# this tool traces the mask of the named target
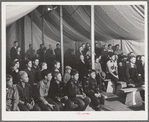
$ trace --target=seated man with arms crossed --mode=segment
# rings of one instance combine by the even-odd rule
[[[101,109],[101,104],[104,104],[104,98],[101,94],[101,90],[99,89],[99,85],[97,83],[96,79],[96,75],[95,70],[90,69],[88,72],[88,76],[85,80],[84,85],[84,90],[86,94],[90,99],[91,97],[91,100],[94,106],[95,106],[95,110],[100,111]]]
[[[83,89],[78,80],[79,78],[79,74],[77,70],[73,69],[72,68],[71,74],[71,78],[68,82],[66,86],[66,89],[69,99],[74,102],[74,103],[78,105],[78,107],[74,110],[79,111],[84,111],[89,104],[90,104],[91,100],[90,98],[86,96],[86,95],[83,91]]]

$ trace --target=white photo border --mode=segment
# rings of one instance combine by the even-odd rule
[[[148,45],[147,41],[148,37],[148,17],[147,12],[148,8],[147,3],[146,1],[118,1],[120,2],[112,1],[114,2],[110,1],[100,2],[102,1],[94,2],[96,1],[90,2],[79,1],[73,2],[68,1],[70,2],[64,1],[66,2],[1,2],[1,6],[2,10],[1,14],[2,22],[1,24],[2,26],[1,30],[2,34],[2,41],[1,43],[2,53],[1,57],[2,61],[2,70],[1,68],[2,74],[2,101],[2,120],[12,121],[19,121],[17,120],[24,121],[30,121],[34,120],[39,121],[43,120],[41,121],[64,120],[68,121],[79,120],[101,120],[148,120]],[[146,61],[145,59],[146,64],[145,73],[145,99],[146,97],[145,101],[145,111],[90,111],[76,112],[70,111],[72,112],[53,112],[55,111],[49,112],[21,112],[23,111],[15,112],[8,112],[5,110],[6,102],[6,75],[6,6],[9,5],[34,5],[32,4],[37,5],[140,5],[140,4],[145,6],[145,49],[145,55]]]

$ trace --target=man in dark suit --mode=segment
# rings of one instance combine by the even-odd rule
[[[10,50],[10,56],[12,61],[17,58],[17,52],[16,48],[18,47],[18,41],[14,41],[13,46]]]

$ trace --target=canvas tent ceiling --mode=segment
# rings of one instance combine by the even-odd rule
[[[104,42],[116,40],[131,40],[140,45],[140,42],[144,42],[144,10],[144,6],[142,5],[96,5],[95,8],[95,40],[98,41],[104,41]],[[63,6],[63,16],[64,36],[64,40],[65,46],[69,47],[73,47],[73,45],[74,41],[81,42],[89,42],[90,40],[90,32],[91,28],[90,23],[90,6],[78,6],[72,5],[74,6]],[[15,5],[15,9],[18,9],[19,12],[14,11],[17,13],[13,16],[7,17],[11,14],[9,10],[13,11],[13,6],[7,6],[6,15],[6,22],[9,20],[14,20],[6,24],[9,25],[15,20],[10,18],[16,18],[16,19],[20,18],[26,14],[30,11],[36,8],[35,10],[30,13],[32,13],[33,25],[33,37],[35,45],[39,45],[41,43],[42,23],[42,17],[41,19],[42,11],[42,6],[36,7],[38,6],[32,6],[32,8],[28,8],[28,10],[24,11]],[[44,18],[44,30],[45,40],[46,44],[52,43],[54,47],[56,43],[56,42],[60,42],[60,26],[59,5],[56,10],[57,11],[52,11],[45,15]],[[25,16],[25,24],[29,23],[31,23],[31,14],[29,14]],[[30,44],[30,36],[25,33],[26,40],[29,41],[25,44]],[[25,25],[26,31],[24,32],[28,32],[32,30],[30,30],[30,25],[27,26]],[[48,6],[44,6],[44,12],[46,13],[48,12],[47,8],[52,6],[46,5]],[[20,15],[21,10],[23,14],[21,14]],[[133,50],[130,47],[131,51]],[[134,51],[137,49],[133,49]],[[141,53],[144,52],[143,50]]]

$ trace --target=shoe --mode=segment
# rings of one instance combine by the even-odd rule
[[[77,104],[73,104],[72,109],[78,108],[78,105]]]
[[[99,106],[96,106],[95,111],[101,111],[101,105],[97,105]]]

